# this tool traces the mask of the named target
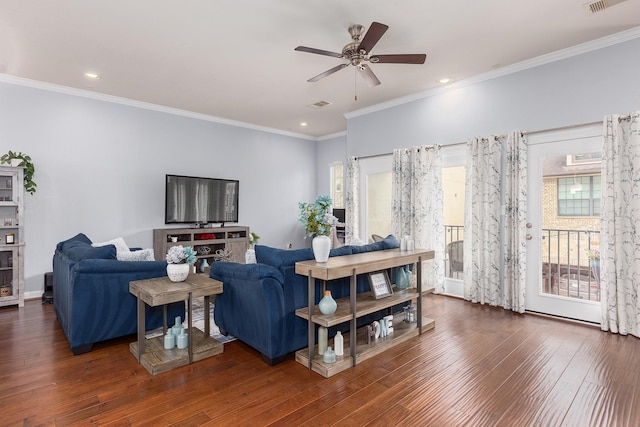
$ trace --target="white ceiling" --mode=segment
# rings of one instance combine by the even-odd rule
[[[640,26],[640,0],[628,0],[594,14],[585,11],[585,0],[308,0],[107,0],[0,0],[0,73],[125,98],[314,137],[323,136],[346,130],[345,114],[439,86],[438,80],[445,76],[457,81]],[[372,69],[383,84],[370,89],[351,66],[313,84],[306,80],[339,64],[341,59],[293,51],[299,45],[338,52],[351,40],[346,28],[355,23],[368,27],[373,20],[389,25],[389,29],[372,50],[373,54],[402,53],[427,53],[425,65],[371,64]],[[82,74],[87,71],[99,72],[101,79],[89,82]],[[307,106],[322,100],[332,104],[320,110]]]

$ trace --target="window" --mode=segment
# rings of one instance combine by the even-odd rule
[[[601,180],[600,174],[596,176],[579,176],[558,178],[557,183],[558,205],[558,216],[600,216]]]
[[[344,186],[343,163],[341,162],[335,162],[330,165],[330,180],[331,192],[330,196],[333,202],[333,208],[344,208],[344,194],[343,190]]]

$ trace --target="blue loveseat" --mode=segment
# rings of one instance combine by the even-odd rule
[[[274,364],[282,361],[291,353],[307,346],[307,321],[296,316],[294,310],[308,306],[308,290],[307,277],[295,274],[295,262],[313,259],[312,249],[283,250],[260,245],[255,246],[257,264],[242,264],[230,262],[216,262],[211,265],[210,277],[224,282],[224,292],[216,298],[214,313],[215,324],[223,331],[232,335],[260,352],[267,363]],[[365,252],[398,248],[399,244],[397,238],[391,235],[381,241],[363,246],[345,246],[331,250],[330,256],[341,256]],[[349,278],[328,281],[326,286],[334,298],[346,297],[349,293]],[[367,275],[361,275],[357,281],[357,292],[370,292]],[[378,319],[379,315],[375,314],[367,318],[359,318],[359,325]],[[315,302],[320,300],[320,286],[316,286]]]
[[[137,280],[166,276],[166,261],[117,261],[115,245],[92,247],[90,238],[81,233],[70,239],[57,244],[53,259],[53,276],[54,310],[74,355],[90,351],[93,343],[132,334],[137,332],[137,300],[129,291],[129,282]],[[146,326],[151,329],[162,326],[162,307],[147,307],[146,316]],[[184,303],[175,303],[168,306],[168,318],[172,319],[176,316],[184,317],[185,307]]]

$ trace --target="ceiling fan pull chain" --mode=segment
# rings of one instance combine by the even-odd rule
[[[356,101],[358,100],[357,95],[357,67],[354,67],[354,101]]]

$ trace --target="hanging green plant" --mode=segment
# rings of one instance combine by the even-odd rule
[[[9,164],[16,163],[15,166],[19,166],[24,168],[24,188],[28,193],[33,194],[36,192],[37,184],[33,180],[33,176],[35,172],[35,168],[29,156],[20,152],[16,153],[12,151],[8,151],[8,152],[0,157],[0,164]],[[12,160],[20,160],[20,162],[12,162]]]

